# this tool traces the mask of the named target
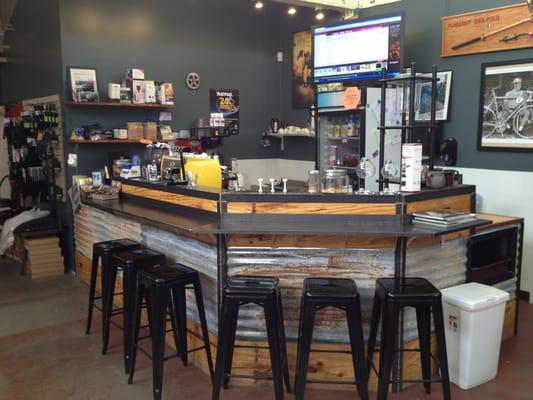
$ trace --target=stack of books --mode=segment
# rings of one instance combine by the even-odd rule
[[[476,214],[458,211],[447,208],[442,209],[413,213],[413,223],[417,225],[436,228],[448,228],[467,223],[476,220]]]

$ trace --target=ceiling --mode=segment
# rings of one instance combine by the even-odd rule
[[[395,2],[402,0],[274,0],[274,1],[286,3],[296,5],[311,7],[319,7],[341,11],[347,12],[349,11],[353,11],[359,8],[366,8],[380,5]]]

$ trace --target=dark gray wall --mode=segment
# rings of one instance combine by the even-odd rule
[[[0,99],[2,103],[7,104],[18,102],[22,100],[62,93],[61,58],[58,0],[37,1],[33,0],[19,0],[13,14],[12,23],[15,29],[6,32],[5,43],[11,47],[5,54],[10,62],[0,65],[1,86]]]
[[[60,0],[63,71],[64,75],[67,66],[92,66],[97,68],[100,95],[106,98],[108,82],[119,82],[127,67],[135,66],[145,68],[147,79],[164,80],[175,83],[176,103],[172,124],[175,129],[189,128],[194,119],[209,114],[209,88],[238,88],[240,92],[241,116],[241,131],[239,136],[224,139],[221,149],[227,161],[231,157],[251,158],[280,156],[278,143],[267,149],[260,147],[259,142],[262,132],[267,129],[270,119],[283,113],[283,86],[288,82],[281,77],[290,71],[290,53],[286,52],[285,64],[276,63],[276,52],[284,47],[287,33],[311,26],[313,16],[309,11],[294,18],[287,17],[286,6],[268,2],[263,10],[256,12],[249,0],[187,0],[183,1],[161,0],[148,2],[141,0],[121,0],[110,2],[89,2],[81,0]],[[107,110],[94,111],[66,109],[66,125],[69,131],[73,127],[98,121],[107,127],[123,127],[127,121],[158,118],[155,112]],[[111,147],[79,147],[81,166],[78,172],[83,174],[105,162],[105,154]],[[185,88],[184,79],[189,71],[198,71],[202,78],[202,87],[194,96]]]
[[[532,49],[518,50],[448,58],[441,58],[441,17],[495,7],[519,3],[515,0],[405,0],[401,2],[366,10],[362,15],[377,15],[404,9],[406,17],[406,52],[405,62],[417,61],[418,68],[429,71],[432,64],[437,64],[440,70],[453,70],[453,78],[449,122],[444,125],[444,136],[455,137],[459,144],[458,165],[462,167],[533,171],[533,154],[529,153],[477,151],[477,138],[481,64],[485,62],[513,60],[532,58],[533,54]],[[524,31],[530,30],[528,26],[524,24]]]

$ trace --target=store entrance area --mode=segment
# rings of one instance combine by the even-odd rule
[[[20,265],[10,260],[0,260],[0,322],[0,398],[14,400],[22,399],[43,400],[53,399],[86,400],[123,399],[138,400],[150,398],[152,390],[151,364],[145,356],[139,356],[135,385],[128,385],[123,371],[121,333],[117,328],[112,327],[110,349],[106,356],[100,355],[101,339],[101,327],[100,314],[95,314],[92,332],[89,336],[85,336],[87,286],[71,275],[35,281],[19,275]],[[520,306],[520,330],[518,335],[504,342],[502,346],[498,376],[495,380],[471,390],[463,391],[452,385],[452,398],[456,400],[530,400],[533,387],[531,377],[533,373],[533,343],[529,339],[533,334],[533,306],[523,302]],[[211,387],[208,376],[193,365],[184,368],[178,360],[166,362],[164,373],[165,393],[163,399],[209,399],[211,394]],[[231,391],[223,391],[221,399],[272,399],[273,389],[268,381],[263,386],[247,387],[232,386]],[[399,394],[390,396],[393,400],[442,399],[439,385],[435,384],[431,395],[425,395],[422,384],[412,387]],[[305,399],[314,400],[330,398],[340,400],[356,399],[355,389],[347,386],[345,391],[309,390]]]

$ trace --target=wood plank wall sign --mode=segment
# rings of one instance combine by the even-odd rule
[[[533,47],[533,35],[529,32],[533,32],[533,0],[519,4],[457,15],[442,17],[442,57],[448,57],[480,53],[510,50]]]

